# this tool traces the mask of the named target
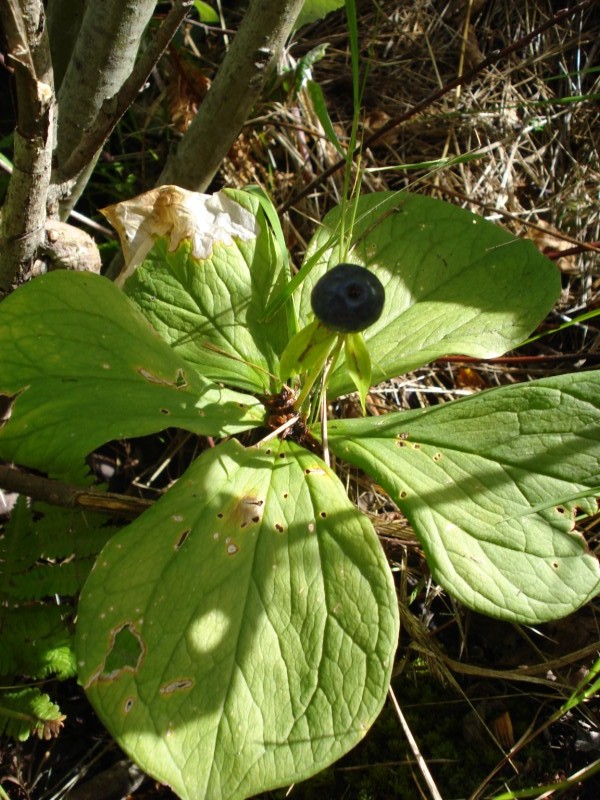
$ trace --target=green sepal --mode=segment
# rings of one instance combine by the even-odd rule
[[[345,355],[348,372],[354,383],[358,391],[363,412],[365,414],[366,406],[365,408],[366,396],[371,384],[371,360],[362,333],[355,333],[347,334],[345,338]]]
[[[305,374],[324,365],[336,342],[338,335],[321,324],[318,320],[314,320],[301,330],[290,340],[281,357],[280,366],[280,376],[283,382],[293,376]]]

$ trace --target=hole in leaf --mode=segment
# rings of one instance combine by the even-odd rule
[[[280,533],[284,531],[284,530],[283,526],[279,523],[275,523],[275,529]]]
[[[126,623],[113,633],[113,639],[111,648],[105,660],[103,671],[100,677],[104,679],[112,680],[125,670],[136,672],[139,667],[145,652],[145,648],[138,633],[131,624]]]
[[[188,528],[183,531],[179,536],[175,544],[175,550],[179,550],[181,546],[182,546],[189,536],[192,530]]]
[[[4,395],[0,394],[0,428],[10,419],[12,412],[12,407],[17,395]]]
[[[170,415],[170,410],[165,408],[161,408],[160,411],[161,414],[166,415]]]
[[[325,511],[321,511],[320,513],[320,517],[324,519],[327,517],[327,513]]]

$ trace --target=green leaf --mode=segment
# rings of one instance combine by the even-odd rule
[[[366,195],[359,199],[348,260],[371,269],[383,283],[386,291],[386,304],[380,320],[364,332],[373,366],[374,383],[405,373],[443,355],[458,354],[486,358],[500,355],[520,343],[545,316],[560,292],[559,272],[553,263],[542,256],[531,242],[517,239],[505,230],[465,210],[435,199],[402,192],[385,192]],[[300,303],[300,323],[310,316],[310,294],[315,283],[328,268],[344,260],[339,242],[326,248],[302,284]],[[309,245],[305,260],[309,262],[339,226],[340,208],[329,213]],[[329,389],[333,396],[353,390],[352,379],[340,364],[332,376]]]
[[[306,88],[312,103],[315,112],[329,141],[334,147],[340,156],[345,159],[347,155],[340,142],[329,115],[324,95],[321,86],[316,82],[312,80],[308,80],[306,84]]]
[[[278,358],[288,341],[288,326],[285,310],[265,321],[265,308],[274,293],[279,293],[287,283],[286,266],[258,198],[246,192],[227,190],[212,196],[177,191],[184,197],[179,208],[169,205],[169,214],[177,214],[180,222],[190,222],[181,240],[174,242],[160,237],[141,265],[125,284],[125,290],[160,334],[185,361],[192,364],[209,378],[252,391],[278,391]],[[206,206],[217,203],[223,204],[222,218],[237,210],[246,224],[248,219],[258,228],[244,240],[234,234],[230,241],[210,240],[210,232],[201,227],[202,202]],[[199,242],[206,255],[194,256],[194,245]]]
[[[284,381],[293,376],[304,374],[316,367],[322,368],[337,340],[338,334],[325,327],[317,320],[313,320],[290,340],[281,358],[280,369],[280,377]]]
[[[344,0],[305,0],[301,11],[295,25],[297,29],[305,25],[323,18],[328,14],[344,6]]]
[[[219,23],[220,19],[216,10],[210,6],[207,2],[203,2],[203,0],[194,0],[194,6],[199,16],[200,21],[206,23]]]
[[[234,440],[203,453],[173,488],[148,511],[109,542],[83,590],[79,608],[76,647],[80,680],[98,713],[120,745],[142,768],[186,800],[204,797],[240,798],[306,778],[327,766],[360,741],[379,712],[387,693],[398,631],[397,604],[390,569],[370,523],[349,501],[341,483],[318,457],[292,443],[276,441],[246,450]]]
[[[323,42],[312,49],[298,60],[294,73],[295,73],[294,91],[296,95],[301,91],[312,78],[312,67],[324,58],[329,44]]]
[[[47,740],[58,735],[65,718],[61,713],[60,708],[50,700],[49,695],[42,693],[37,687],[29,687],[11,691],[0,691],[0,732],[20,741],[26,741],[30,735],[36,734],[38,738]]]
[[[88,453],[109,440],[150,434],[174,425],[199,434],[224,435],[259,425],[264,412],[255,399],[217,386],[203,377],[158,337],[137,309],[115,285],[101,276],[57,270],[22,286],[0,304],[0,394],[13,399],[0,432],[0,457],[66,478]]]
[[[330,448],[335,454],[362,468],[387,490],[408,517],[425,550],[433,575],[450,593],[475,610],[509,620],[534,623],[567,615],[600,592],[600,574],[597,559],[587,550],[583,536],[573,531],[574,504],[557,503],[550,508],[542,508],[549,500],[587,491],[589,497],[600,482],[600,371],[561,376],[493,390],[421,411],[395,413],[376,418],[331,422],[328,428]],[[591,513],[597,504],[580,499],[576,505]]]

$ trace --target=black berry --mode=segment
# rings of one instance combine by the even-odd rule
[[[382,312],[385,299],[385,290],[379,279],[367,269],[353,264],[340,264],[324,274],[314,286],[311,296],[311,304],[315,315],[321,323],[331,330],[342,333],[351,333],[361,331],[376,322]]]

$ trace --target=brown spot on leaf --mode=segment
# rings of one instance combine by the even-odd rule
[[[174,693],[192,688],[194,685],[194,680],[190,678],[181,678],[162,685],[159,689],[159,693],[162,695],[169,695]]]
[[[130,712],[133,707],[135,700],[133,697],[128,697],[125,702],[123,708],[123,712],[126,714]]]
[[[257,524],[262,518],[264,507],[264,500],[252,495],[247,495],[232,504],[231,509],[226,512],[227,523],[235,528],[243,529],[251,524]]]

